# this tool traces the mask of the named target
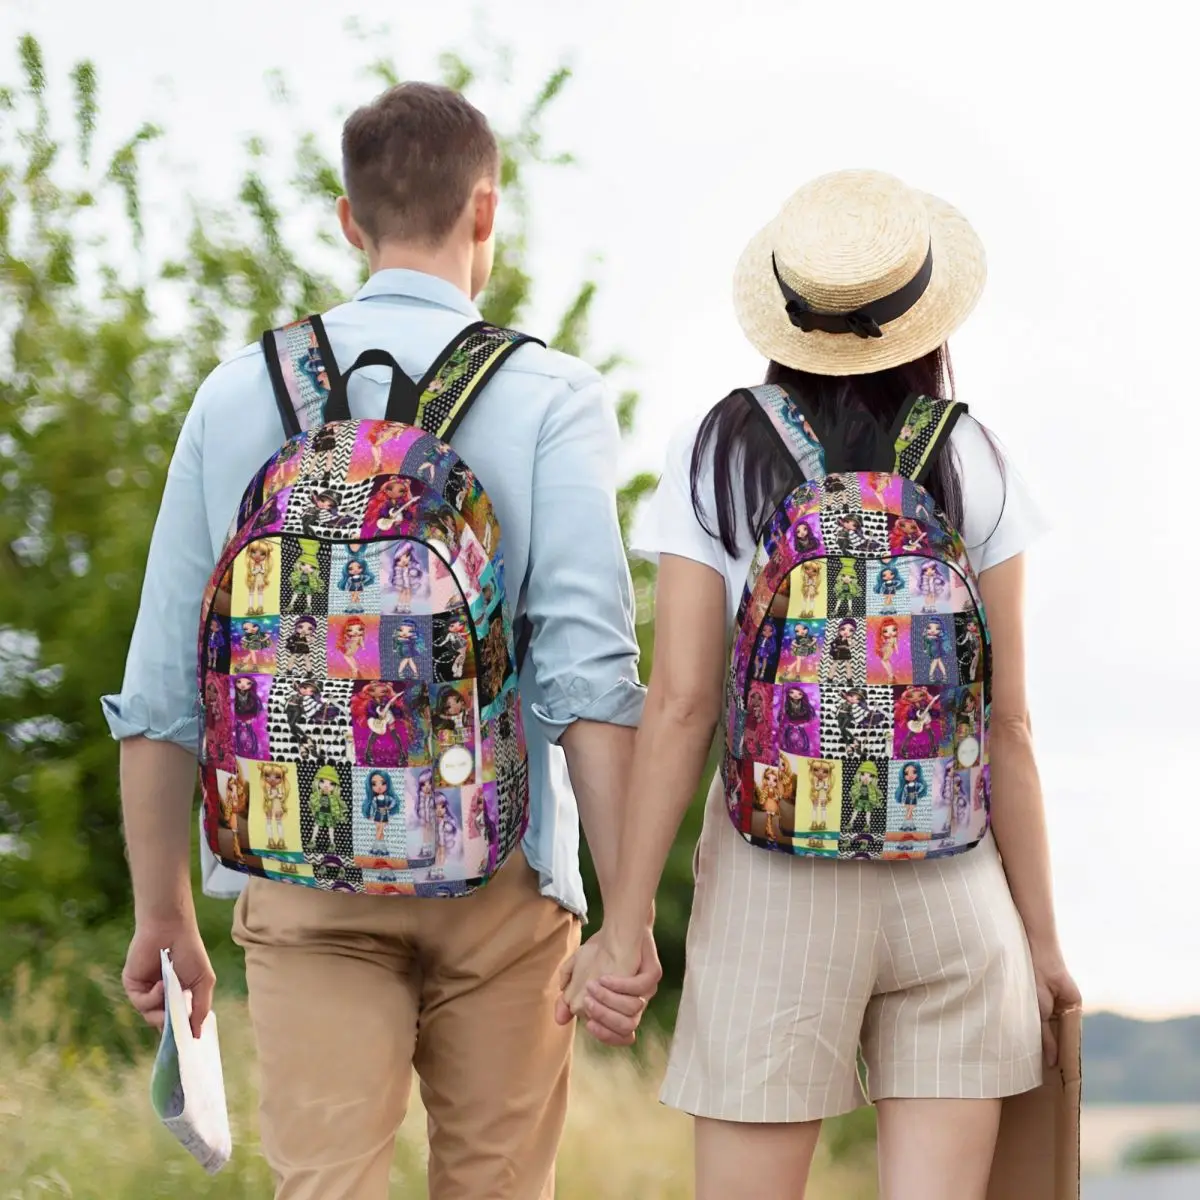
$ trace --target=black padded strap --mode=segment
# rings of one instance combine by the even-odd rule
[[[286,433],[289,438],[305,430],[316,427],[330,420],[349,418],[329,415],[329,399],[344,387],[321,317],[315,314],[284,326],[263,333],[261,343],[278,411]]]
[[[929,472],[942,448],[947,442],[958,419],[968,411],[967,406],[957,401],[913,395],[908,397],[898,414],[892,432],[894,452],[893,472],[902,475],[920,484]]]
[[[520,628],[517,634],[515,647],[516,663],[518,674],[521,670],[527,656],[532,637],[532,623],[527,616],[521,618]]]
[[[416,387],[420,395],[415,424],[439,439],[448,442],[488,382],[510,356],[523,345],[530,342],[545,345],[537,339],[512,330],[478,322],[466,327],[442,352]]]
[[[800,398],[789,390],[773,383],[737,390],[749,401],[751,408],[771,432],[789,462],[793,464],[798,482],[823,479],[826,473],[824,449],[813,428],[812,420]]]

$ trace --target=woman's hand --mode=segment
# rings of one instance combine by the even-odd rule
[[[576,1017],[584,1020],[589,1033],[603,1043],[615,1046],[633,1044],[644,1010],[656,991],[662,972],[651,928],[645,929],[640,945],[630,950],[617,949],[602,927],[562,968],[559,981],[562,992],[556,1006],[556,1018],[561,1025]]]
[[[1059,949],[1055,947],[1046,950],[1032,949],[1033,964],[1042,1029],[1043,1048],[1046,1062],[1049,1066],[1056,1066],[1058,1057],[1058,1047],[1050,1019],[1052,1015],[1079,1006],[1082,999],[1079,989],[1068,972]]]

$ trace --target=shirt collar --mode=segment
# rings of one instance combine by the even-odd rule
[[[481,319],[478,309],[466,295],[447,280],[421,272],[402,268],[387,268],[375,272],[357,293],[354,299],[361,300],[392,296],[410,298],[449,309],[476,320]]]

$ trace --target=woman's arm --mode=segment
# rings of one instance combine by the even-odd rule
[[[1063,964],[1054,912],[1050,859],[1042,792],[1034,754],[1026,691],[1024,625],[1024,556],[1019,554],[981,573],[980,587],[992,640],[991,716],[989,742],[991,768],[993,829],[1014,902],[1025,926],[1037,976],[1040,1005],[1044,1021],[1054,1009],[1079,1003],[1079,992]],[[1047,1052],[1053,1062],[1053,1043],[1048,1041]]]
[[[1026,692],[1024,626],[1024,556],[1019,554],[982,573],[980,585],[992,640],[991,716],[989,738],[991,768],[993,828],[1013,897],[1032,946],[1056,948],[1058,939],[1054,915],[1050,862],[1042,793],[1034,755]]]
[[[727,641],[725,579],[710,567],[666,553],[660,559],[657,587],[655,641],[652,671],[642,721],[636,738],[620,841],[617,878],[611,903],[606,904],[604,927],[584,946],[573,965],[565,995],[573,1013],[580,1013],[587,984],[604,976],[629,976],[637,969],[648,912],[680,823],[698,785],[722,707]]]

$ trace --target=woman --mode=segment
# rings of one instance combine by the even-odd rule
[[[906,762],[902,768],[900,781],[897,787],[895,797],[896,803],[904,808],[906,824],[901,827],[916,832],[917,809],[921,801],[928,793],[928,787],[925,781],[921,764],[917,762]]]
[[[963,682],[974,682],[978,677],[981,649],[981,638],[977,622],[973,619],[969,619],[957,640],[957,645],[960,651],[960,677]]]
[[[424,573],[421,566],[415,561],[413,543],[404,542],[396,552],[391,569],[391,586],[395,596],[393,612],[397,614],[409,614],[412,610],[414,592],[419,586]]]
[[[369,501],[364,515],[364,529],[372,533],[380,532],[385,533],[391,532],[404,521],[406,512],[418,502],[410,481],[403,477],[393,477],[385,480]]]
[[[835,635],[830,643],[829,655],[830,665],[829,678],[833,679],[842,678],[846,683],[852,680],[852,674],[855,637],[858,629],[857,622],[852,618],[846,618],[838,622]]]
[[[365,591],[374,585],[375,577],[366,559],[366,548],[360,543],[350,543],[347,547],[347,556],[338,585],[340,590],[346,593],[346,613],[359,614],[365,612],[364,601]]]
[[[440,745],[470,745],[473,726],[472,713],[467,699],[455,687],[445,687],[438,697],[433,718],[433,728],[436,739]]]
[[[433,786],[433,773],[431,769],[423,769],[418,776],[416,800],[413,811],[421,836],[421,846],[416,858],[421,859],[429,858],[434,854],[435,798]]]
[[[420,678],[420,670],[417,664],[423,649],[420,632],[414,621],[404,620],[396,625],[392,637],[392,648],[396,663],[396,678],[400,680]]]
[[[886,675],[888,684],[895,682],[895,669],[892,664],[892,660],[896,653],[899,641],[899,625],[894,617],[886,617],[876,626],[875,645],[876,655]]]
[[[363,677],[358,658],[366,650],[366,625],[359,617],[352,616],[339,631],[336,638],[336,647],[342,658],[350,677],[356,679]]]
[[[449,802],[444,792],[436,791],[434,797],[434,818],[435,842],[434,861],[428,872],[428,880],[433,881],[445,880],[446,867],[451,857],[455,855],[458,847],[458,826],[450,809]]]
[[[266,842],[268,850],[288,850],[285,825],[290,797],[288,771],[284,764],[259,762],[258,766],[267,836]]]
[[[784,688],[784,701],[779,720],[779,735],[781,748],[786,751],[809,756],[811,739],[807,725],[817,719],[818,714],[805,690],[797,685]]]
[[[937,611],[938,603],[948,590],[944,567],[933,561],[927,561],[922,565],[919,575],[919,592],[923,598],[922,611],[927,613]]]
[[[319,624],[314,616],[306,614],[295,617],[292,631],[285,640],[284,645],[287,655],[288,669],[304,676],[313,674],[313,659],[315,643],[319,635]]]
[[[403,767],[408,766],[408,716],[403,707],[403,697],[389,682],[373,681],[365,685],[352,699],[350,704],[353,724],[366,737],[362,760],[369,766],[381,765]],[[392,749],[383,753],[389,743]]]
[[[897,612],[897,594],[906,588],[906,583],[901,572],[893,562],[886,562],[881,564],[874,588],[875,593],[881,597],[881,613]]]
[[[234,701],[234,741],[236,754],[251,759],[257,758],[259,753],[259,723],[265,709],[255,679],[248,675],[239,675],[235,680],[233,689]]]
[[[321,575],[316,544],[310,543],[301,545],[301,552],[291,573],[289,580],[292,591],[292,597],[288,611],[294,613],[298,612],[303,604],[305,612],[311,614],[314,610],[314,600],[319,604],[324,593],[325,583]]]
[[[309,794],[309,805],[313,824],[307,851],[314,854],[326,853],[330,855],[337,855],[335,836],[336,827],[346,819],[348,812],[341,790],[341,778],[336,767],[328,763],[317,768]]]
[[[960,418],[926,483],[935,505],[962,532],[990,622],[991,790],[994,835],[953,858],[859,862],[773,852],[750,845],[729,820],[720,776],[710,790],[698,855],[684,990],[662,1099],[694,1115],[697,1197],[801,1198],[822,1120],[859,1106],[858,1052],[867,1065],[867,1093],[877,1106],[883,1200],[984,1200],[1002,1097],[1034,1088],[1055,1049],[1047,1021],[1054,1007],[1080,998],[1060,953],[1052,902],[1044,817],[1026,710],[1022,607],[1023,551],[1038,530],[1034,509],[978,424]],[[983,256],[975,234],[957,211],[877,172],[842,172],[803,187],[747,249],[737,270],[734,301],[748,340],[771,361],[766,376],[800,402],[818,435],[834,431],[849,469],[868,469],[891,454],[920,457],[937,429],[936,413],[920,405],[898,426],[906,398],[946,396],[953,386],[945,340],[965,319],[982,291]],[[653,675],[631,770],[619,869],[604,924],[565,972],[564,1004],[578,1016],[595,1004],[625,1002],[632,1033],[642,1006],[629,992],[658,879],[725,708],[726,646],[761,530],[796,483],[795,459],[736,392],[676,438],[638,549],[660,560]],[[841,759],[821,750],[832,765],[828,825],[852,841],[872,842],[897,786],[870,760]],[[847,490],[834,473],[821,488],[823,509],[832,510]],[[905,484],[906,512],[928,507],[923,496]],[[827,625],[850,631],[831,597]]]
[[[947,672],[945,662],[946,652],[946,634],[941,620],[928,620],[921,637],[929,667],[929,677],[931,683],[947,681]]]
[[[248,809],[249,787],[239,766],[238,771],[229,775],[226,781],[221,804],[221,817],[231,833],[234,858],[240,863],[244,857],[239,837],[239,816],[246,814]]]
[[[246,562],[245,579],[247,590],[247,607],[246,611],[248,615],[260,615],[264,614],[265,594],[270,583],[273,561],[273,549],[271,543],[264,541],[251,543],[246,552]]]
[[[822,576],[822,564],[815,562],[805,562],[801,568],[801,617],[810,618],[814,616],[815,609],[820,592],[820,584]]]
[[[371,850],[373,854],[384,855],[388,854],[387,833],[391,818],[401,809],[400,799],[395,791],[391,775],[387,770],[373,770],[368,774],[361,811],[364,820],[374,823],[375,840]]]

